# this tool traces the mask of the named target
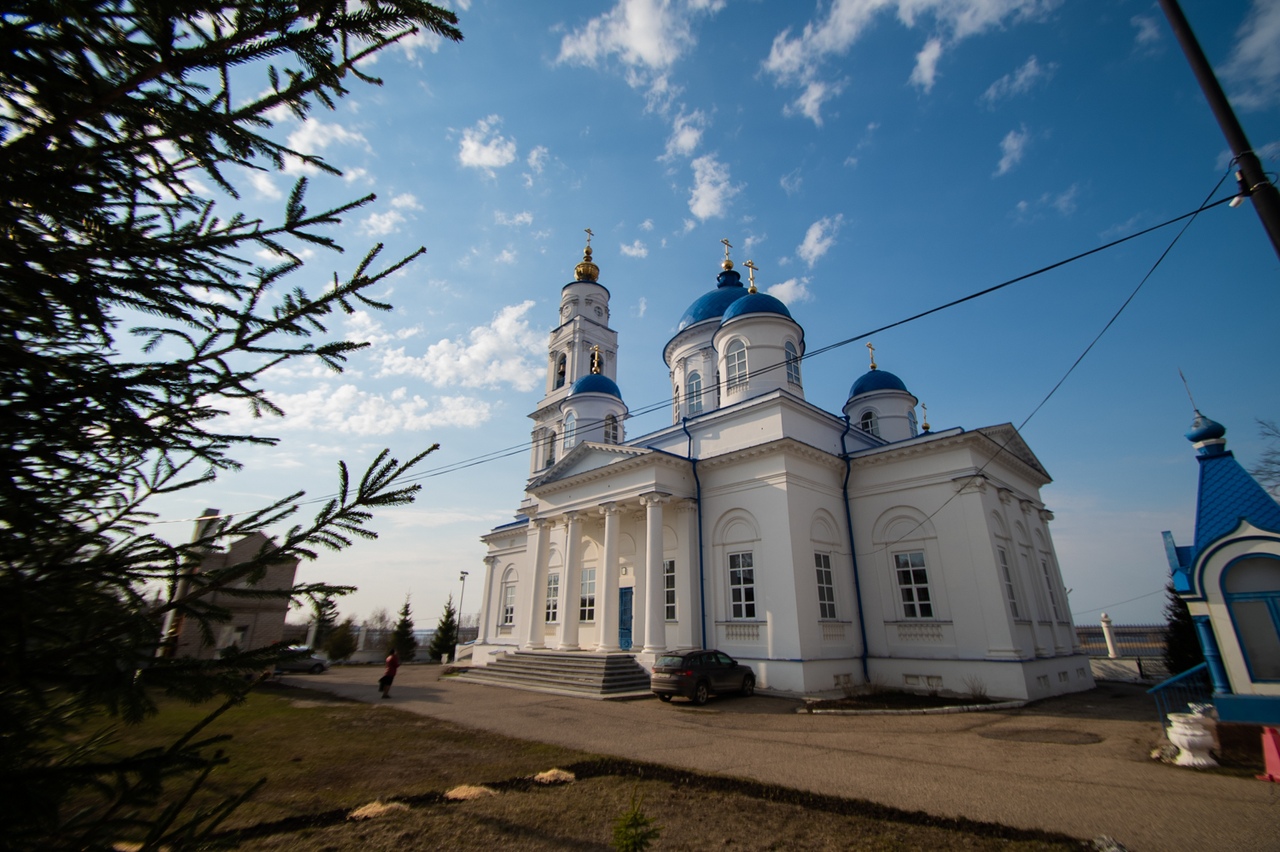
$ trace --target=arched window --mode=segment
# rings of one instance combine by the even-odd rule
[[[617,418],[614,415],[610,414],[605,416],[604,427],[604,442],[610,444],[619,444],[619,430]]]
[[[864,431],[879,438],[878,418],[873,411],[866,411],[861,416],[859,426]]]
[[[918,435],[918,422],[914,410],[908,410],[908,419],[911,437],[914,437]]]
[[[558,357],[556,363],[556,375],[554,388],[558,389],[564,386],[566,380],[567,362],[566,355],[562,353]]]
[[[686,381],[686,395],[689,415],[693,416],[703,412],[702,386],[702,380],[700,374],[695,371],[689,374]]]
[[[566,415],[564,422],[564,447],[566,452],[574,446],[576,434],[576,416],[571,412]]]
[[[792,342],[787,341],[784,346],[786,361],[786,373],[788,382],[795,385],[800,386],[801,382],[799,360],[797,349]]]
[[[734,340],[726,350],[725,363],[727,389],[731,390],[746,386],[748,377],[745,345],[739,340]]]
[[[549,430],[548,433],[546,466],[550,466],[554,464],[556,459],[556,442],[557,436],[555,430]]]
[[[680,417],[680,390],[676,387],[673,397],[673,421],[679,422]]]
[[[516,595],[518,578],[514,569],[508,569],[503,576],[501,584],[501,611],[499,621],[500,627],[511,628],[515,622]]]
[[[1280,681],[1280,560],[1266,557],[1249,557],[1241,560],[1229,567],[1223,576],[1222,584],[1232,621],[1252,681]]]

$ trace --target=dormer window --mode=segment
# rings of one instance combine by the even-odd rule
[[[865,411],[860,418],[859,426],[863,431],[877,437],[880,436],[877,415],[872,411]]]

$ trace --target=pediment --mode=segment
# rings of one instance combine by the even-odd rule
[[[550,468],[536,477],[529,483],[528,490],[532,491],[542,486],[588,473],[635,458],[652,454],[653,450],[592,442],[581,442]]]

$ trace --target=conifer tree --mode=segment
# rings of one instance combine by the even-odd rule
[[[458,641],[458,625],[456,609],[452,606],[452,595],[448,599],[428,648],[429,658],[434,661],[440,661],[446,653],[452,657]]]
[[[357,629],[353,618],[349,617],[331,631],[322,647],[326,656],[332,661],[339,661],[346,660],[354,654],[358,645]]]
[[[315,633],[312,648],[323,649],[337,624],[338,609],[334,594],[330,592],[316,597],[312,602],[313,622],[315,626]]]
[[[328,230],[373,196],[315,212],[306,205],[307,180],[298,180],[277,218],[256,220],[236,211],[236,181],[250,170],[281,170],[291,158],[324,175],[338,170],[271,137],[272,117],[281,108],[302,119],[316,108],[331,108],[354,85],[379,83],[360,64],[421,29],[458,41],[455,15],[419,0],[165,0],[12,0],[0,20],[0,412],[0,836],[10,848],[104,848],[130,840],[150,848],[193,846],[226,815],[226,808],[187,813],[175,781],[204,775],[223,759],[196,730],[167,748],[124,757],[104,751],[99,719],[131,724],[154,712],[158,692],[198,701],[222,695],[225,709],[243,698],[245,674],[266,669],[281,651],[241,648],[214,662],[167,657],[159,626],[166,619],[197,625],[208,638],[229,613],[208,602],[211,595],[313,599],[341,588],[309,582],[276,592],[255,588],[270,564],[372,538],[372,510],[409,503],[417,487],[403,477],[425,452],[401,463],[384,451],[363,474],[352,477],[340,461],[335,495],[309,520],[297,519],[300,492],[246,514],[206,521],[195,541],[172,543],[150,526],[156,496],[212,485],[219,473],[236,469],[235,449],[274,444],[266,434],[228,432],[216,418],[238,405],[260,416],[281,414],[267,393],[263,373],[285,362],[309,358],[336,370],[364,343],[323,339],[335,310],[389,309],[369,294],[422,251],[385,261],[378,245],[344,267],[301,281],[302,248],[342,251]],[[276,531],[275,545],[238,564],[196,573],[191,567],[222,538]],[[152,608],[149,587],[166,583],[169,599]],[[256,266],[264,252],[279,261]]]
[[[414,660],[418,644],[414,634],[414,623],[409,599],[407,595],[405,602],[399,612],[399,618],[394,627],[391,642],[391,648],[397,652],[403,664]]]
[[[1204,661],[1203,651],[1199,642],[1193,620],[1186,603],[1176,592],[1172,583],[1166,585],[1166,603],[1164,609],[1166,624],[1164,659],[1167,672],[1170,676],[1178,674]]]

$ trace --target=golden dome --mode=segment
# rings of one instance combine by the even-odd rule
[[[583,259],[575,268],[576,281],[581,281],[598,282],[599,268],[592,260],[592,250],[589,244],[585,249]]]

